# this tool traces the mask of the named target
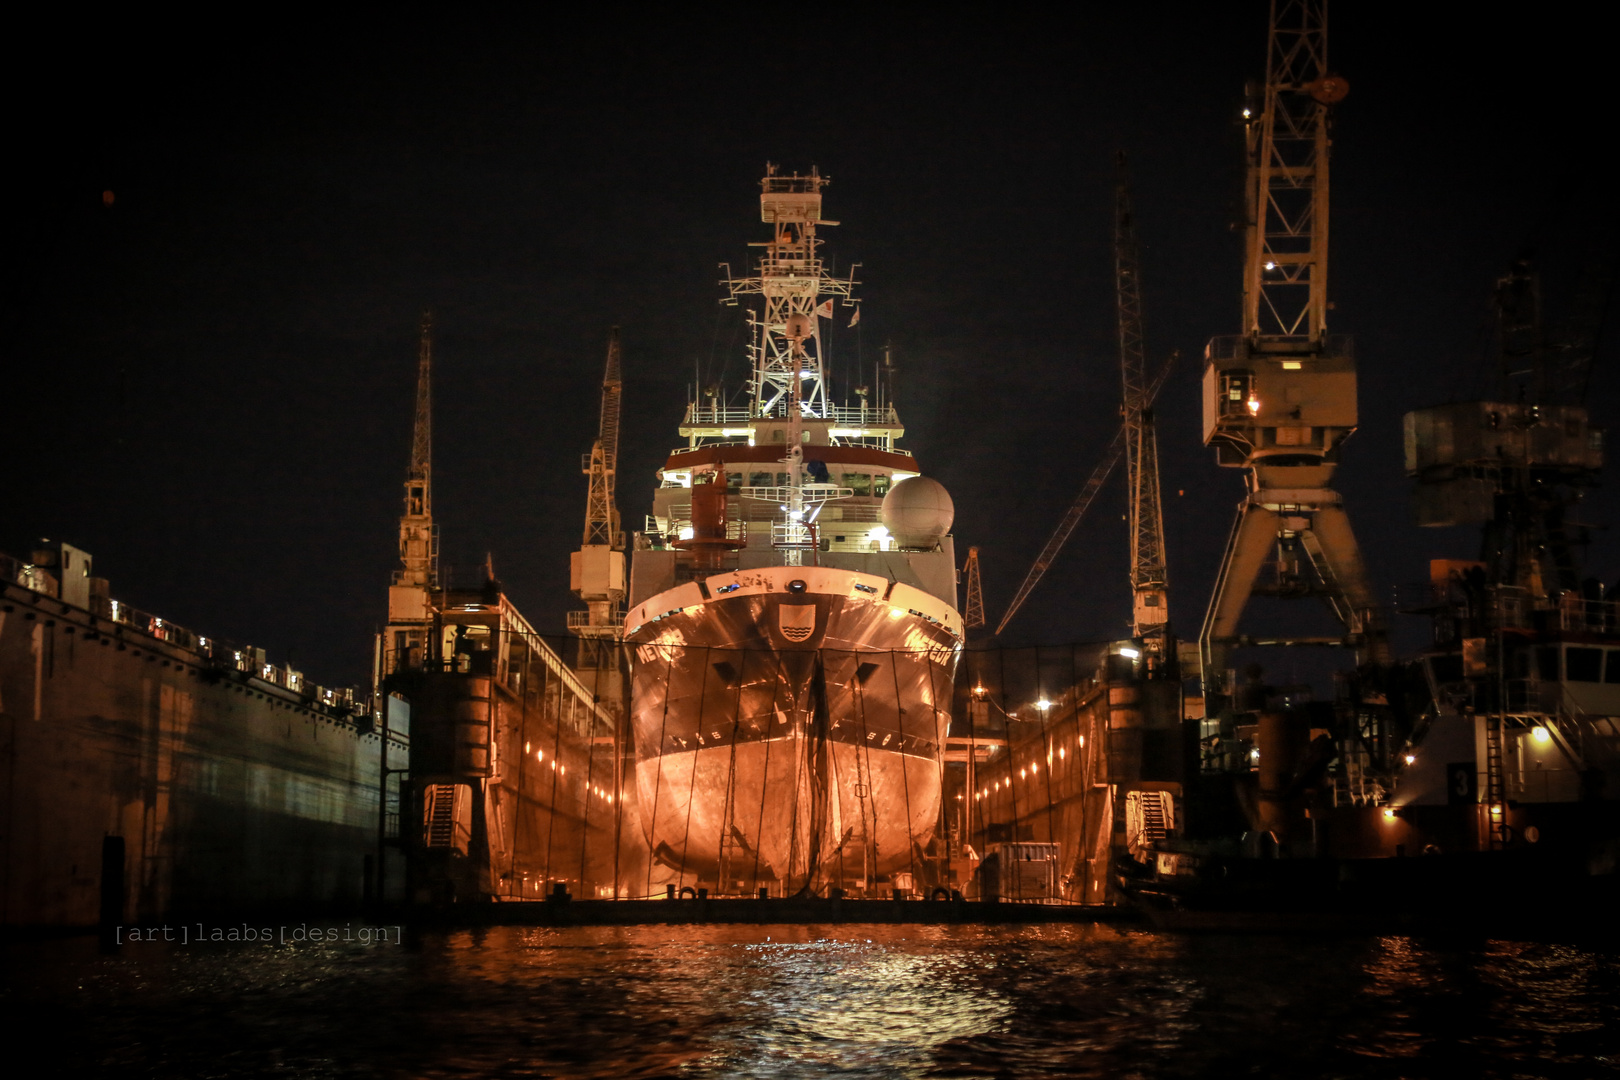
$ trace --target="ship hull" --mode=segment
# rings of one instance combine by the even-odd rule
[[[632,612],[627,627],[635,658],[632,688],[637,793],[646,840],[656,860],[685,880],[710,882],[722,892],[795,892],[828,886],[871,887],[876,879],[912,869],[938,821],[943,755],[959,641],[948,607],[923,593],[870,575],[816,568],[780,567],[715,576],[656,596]]]

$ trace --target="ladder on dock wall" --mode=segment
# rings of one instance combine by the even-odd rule
[[[1487,846],[1493,851],[1505,846],[1507,839],[1505,775],[1503,755],[1504,717],[1498,713],[1487,715],[1485,722],[1486,730],[1486,792],[1485,803]]]
[[[447,848],[452,845],[455,821],[453,784],[429,784],[429,804],[427,838],[427,847],[432,848]]]

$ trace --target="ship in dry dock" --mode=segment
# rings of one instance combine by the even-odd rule
[[[855,276],[833,277],[820,256],[824,176],[787,175],[768,167],[758,205],[767,233],[751,276],[727,279],[729,302],[752,297],[750,376],[735,405],[722,389],[690,402],[678,431],[688,441],[663,462],[646,528],[635,536],[622,637],[634,656],[631,702],[637,803],[655,875],[732,894],[788,895],[926,885],[906,878],[937,827],[954,673],[962,644],[949,496],[896,441],[905,433],[891,400],[859,386],[854,404],[833,403],[821,330],[838,307],[853,315]]]

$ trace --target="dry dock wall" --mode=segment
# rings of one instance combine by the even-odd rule
[[[15,927],[85,927],[106,919],[146,922],[173,916],[356,906],[365,895],[367,871],[379,849],[378,785],[383,747],[379,734],[361,732],[348,717],[243,672],[218,668],[196,654],[42,594],[8,584],[0,601],[0,925]],[[404,768],[404,746],[390,743],[393,768]]]

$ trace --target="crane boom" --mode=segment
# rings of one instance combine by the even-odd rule
[[[611,330],[602,388],[598,437],[583,470],[590,478],[583,544],[588,545],[605,545],[614,550],[622,550],[624,546],[615,496],[616,469],[622,388],[619,332],[616,326]]]
[[[995,632],[998,636],[1015,615],[1053,562],[1125,452],[1126,431],[1123,423],[1115,434],[1103,458],[1096,466],[1079,494],[1044,547],[999,623]],[[1174,359],[1173,355],[1145,390],[1146,401],[1151,404],[1164,384]]]

